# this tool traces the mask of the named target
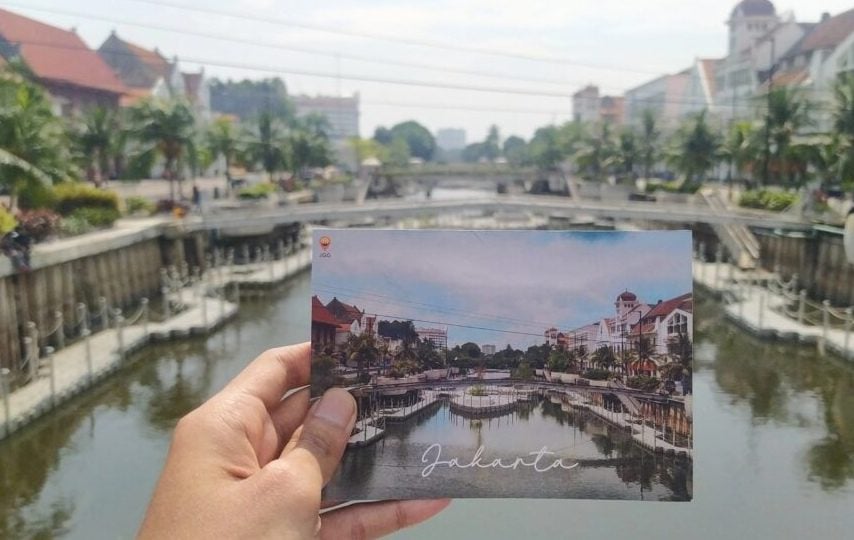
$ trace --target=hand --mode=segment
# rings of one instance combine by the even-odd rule
[[[375,538],[428,519],[446,507],[450,501],[394,501],[354,505],[326,512],[320,517],[322,487],[328,482],[340,460],[356,419],[356,404],[351,395],[342,389],[330,389],[309,411],[309,394],[306,388],[283,399],[285,392],[309,384],[309,344],[267,350],[221,391],[178,422],[166,463],[140,531],[140,538],[275,538],[279,539],[326,538]]]

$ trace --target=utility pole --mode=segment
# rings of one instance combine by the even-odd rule
[[[765,137],[765,147],[763,169],[763,183],[767,186],[769,182],[770,146],[770,123],[772,95],[774,87],[774,83],[773,79],[775,72],[775,58],[776,54],[775,50],[776,46],[775,37],[770,38],[771,49],[770,54],[771,55],[769,72],[767,97],[766,104]]]

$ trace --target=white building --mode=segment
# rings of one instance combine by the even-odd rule
[[[632,332],[633,342],[636,346],[638,335],[650,340],[656,354],[665,356],[668,352],[668,347],[677,340],[680,334],[688,337],[693,344],[693,297],[691,293],[686,294],[664,301],[660,301],[647,312],[639,326],[635,326]]]
[[[682,118],[682,107],[690,77],[690,68],[675,74],[662,76],[627,91],[625,95],[624,113],[625,117],[624,121],[628,126],[641,127],[645,111],[650,111],[656,119],[658,125],[667,128],[673,128],[677,127]]]
[[[437,131],[436,136],[436,142],[438,147],[446,151],[463,149],[466,145],[466,130],[459,128],[442,128]]]
[[[360,136],[360,95],[356,93],[351,97],[313,96],[300,95],[291,97],[298,117],[304,117],[311,114],[315,114],[325,117],[329,124],[329,137],[331,145],[340,163],[344,163],[353,169],[357,166],[355,154],[349,142],[351,138]]]
[[[573,94],[572,98],[573,114],[573,118],[576,122],[587,123],[599,122],[599,111],[600,101],[599,90],[597,86],[589,85]]]
[[[492,344],[485,344],[481,346],[481,352],[485,355],[494,355],[496,351],[496,346]]]

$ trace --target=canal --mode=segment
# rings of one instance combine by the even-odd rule
[[[612,538],[844,537],[854,526],[854,368],[837,360],[818,358],[813,350],[755,341],[722,320],[717,304],[697,298],[695,401],[695,461],[692,479],[647,459],[593,418],[576,415],[545,399],[510,417],[474,422],[454,416],[444,406],[390,432],[384,451],[393,452],[401,440],[426,441],[435,429],[450,430],[458,438],[478,437],[499,445],[497,422],[527,422],[533,437],[542,437],[546,428],[573,429],[583,455],[644,458],[643,466],[607,465],[594,470],[589,480],[600,489],[657,499],[678,498],[691,483],[694,502],[665,504],[572,500],[459,500],[433,521],[399,535],[403,538]],[[309,276],[303,273],[272,298],[242,304],[239,318],[211,338],[153,347],[141,352],[132,366],[0,444],[0,538],[131,538],[137,528],[158,474],[176,421],[230,379],[247,361],[269,346],[303,340],[308,336]],[[568,496],[566,486],[547,485],[549,495]]]

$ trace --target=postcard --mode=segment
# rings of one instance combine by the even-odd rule
[[[347,387],[358,403],[358,418],[341,464],[323,494],[331,501],[455,497],[508,497],[690,501],[693,490],[692,345],[693,338],[692,239],[690,231],[609,232],[589,231],[482,231],[318,229],[313,234],[311,333],[313,394],[334,386]]]

